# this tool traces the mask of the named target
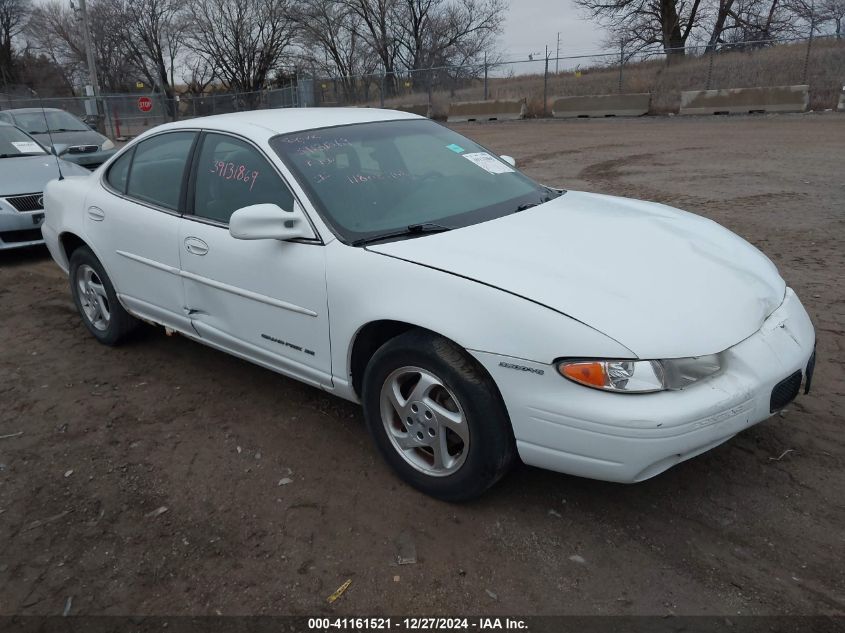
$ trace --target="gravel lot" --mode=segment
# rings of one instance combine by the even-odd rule
[[[61,614],[72,597],[72,614],[706,614],[845,614],[845,495],[845,380],[835,372],[845,369],[845,115],[516,122],[455,126],[500,153],[511,153],[528,173],[549,184],[667,202],[721,222],[767,252],[802,299],[817,327],[819,356],[813,392],[783,414],[648,482],[630,486],[602,483],[521,467],[476,503],[452,506],[425,497],[400,483],[376,455],[357,407],[224,354],[150,328],[132,343],[115,350],[101,346],[86,333],[70,301],[66,280],[42,249],[0,255],[0,437],[0,451],[0,614]],[[395,564],[401,534],[415,544],[417,564]],[[331,606],[325,599],[349,578],[351,587]]]

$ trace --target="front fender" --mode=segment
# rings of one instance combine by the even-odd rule
[[[350,247],[337,241],[327,245],[327,280],[332,348],[332,373],[339,383],[351,383],[351,354],[356,334],[368,323],[381,320],[399,321],[433,331],[454,341],[467,350],[490,353],[545,364],[561,356],[600,356],[618,358],[635,358],[633,352],[614,340],[583,323],[529,300],[469,279],[360,248]]]

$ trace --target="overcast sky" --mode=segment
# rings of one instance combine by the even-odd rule
[[[540,53],[541,59],[545,45],[549,45],[550,53],[554,57],[557,33],[560,32],[560,45],[561,55],[569,55],[601,51],[604,34],[594,23],[580,18],[581,13],[570,0],[510,0],[510,6],[501,38],[502,54],[505,59],[526,59],[529,53]]]

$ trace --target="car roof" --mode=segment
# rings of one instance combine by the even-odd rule
[[[272,136],[319,128],[370,122],[410,119],[425,119],[418,115],[395,110],[368,108],[337,108],[331,107],[315,108],[284,108],[248,111],[195,118],[159,126],[156,130],[164,129],[197,128],[236,132],[249,136],[263,136],[267,138]]]

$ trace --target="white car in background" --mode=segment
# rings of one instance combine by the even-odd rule
[[[70,276],[71,292],[88,330],[102,343],[117,344],[143,319],[363,405],[367,426],[384,457],[406,482],[440,499],[461,500],[480,494],[499,479],[519,455],[524,463],[567,473],[617,482],[639,482],[721,443],[784,407],[812,377],[815,337],[809,316],[769,259],[745,241],[709,220],[658,204],[540,186],[480,145],[432,121],[401,112],[367,109],[286,109],[222,115],[159,126],[130,143],[88,180],[54,182],[47,188],[44,234],[53,258]]]

